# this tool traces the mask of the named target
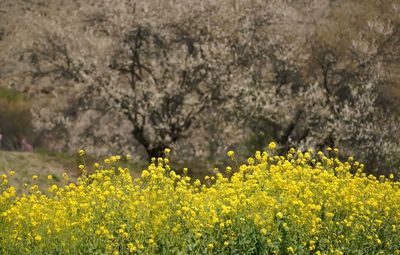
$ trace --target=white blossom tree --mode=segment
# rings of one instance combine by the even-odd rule
[[[194,153],[209,155],[244,142],[247,133],[255,135],[253,140],[268,139],[277,140],[283,151],[292,146],[321,149],[327,146],[340,146],[345,155],[354,154],[363,160],[371,162],[371,169],[378,169],[390,161],[393,166],[397,164],[394,156],[399,148],[395,117],[382,106],[383,87],[396,81],[396,68],[399,63],[399,20],[395,14],[399,7],[393,0],[377,6],[375,1],[282,1],[230,0],[218,1],[118,1],[102,0],[73,3],[53,1],[46,4],[53,7],[59,5],[69,11],[59,10],[51,15],[42,15],[40,10],[23,13],[28,27],[35,27],[35,32],[30,38],[21,38],[19,48],[28,64],[23,73],[31,78],[24,89],[46,100],[39,100],[35,112],[36,127],[46,132],[59,134],[66,143],[55,142],[62,147],[75,148],[81,144],[92,145],[94,150],[106,145],[117,147],[142,145],[148,156],[158,156],[166,146],[187,146]],[[348,26],[352,13],[360,18]],[[22,37],[26,32],[17,33]]]

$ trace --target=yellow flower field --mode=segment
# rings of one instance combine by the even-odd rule
[[[48,192],[40,192],[36,186],[28,187],[25,194],[17,195],[15,189],[9,186],[8,181],[12,176],[2,175],[0,181],[0,254],[310,254],[400,254],[400,183],[393,180],[393,176],[377,178],[362,173],[364,166],[351,158],[346,162],[338,160],[338,150],[330,150],[325,153],[312,151],[302,152],[292,149],[284,156],[274,156],[275,144],[270,144],[267,152],[258,152],[243,165],[237,165],[234,151],[227,152],[233,163],[213,176],[207,176],[202,180],[192,180],[185,172],[180,176],[169,166],[168,151],[165,158],[154,159],[147,169],[142,172],[141,178],[132,179],[129,169],[119,167],[120,156],[114,156],[105,160],[103,164],[96,163],[97,171],[88,175],[84,164],[80,166],[83,174],[78,182],[59,187],[52,183],[52,177],[47,177],[50,184]]]

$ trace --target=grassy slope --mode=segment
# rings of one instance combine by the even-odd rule
[[[24,183],[31,184],[38,184],[39,188],[44,191],[48,188],[49,184],[57,184],[62,186],[67,182],[62,178],[63,173],[67,173],[69,177],[69,182],[76,182],[80,172],[78,166],[80,163],[77,154],[67,153],[45,152],[40,151],[36,152],[28,152],[4,151],[0,150],[0,174],[9,174],[10,171],[14,171],[15,175],[9,178],[10,184],[16,187],[19,192],[21,192]],[[129,168],[133,177],[138,177],[143,169],[147,168],[147,162],[139,160],[134,161],[124,162],[119,163],[121,166]],[[97,161],[101,164],[101,159],[106,157],[94,157],[90,155],[86,155],[85,158],[87,168],[90,172],[94,171],[93,167],[93,163]],[[34,175],[38,175],[38,180],[34,181],[30,178]],[[52,175],[54,180],[50,181],[47,180],[47,175]]]
[[[31,178],[32,175],[38,175],[39,177],[37,183],[41,189],[47,187],[47,175],[54,175],[54,182],[62,184],[62,175],[65,171],[70,177],[71,181],[75,181],[78,175],[76,169],[74,166],[74,159],[69,159],[66,156],[62,155],[42,153],[18,152],[10,151],[0,151],[0,174],[6,173],[8,174],[11,170],[15,171],[15,175],[10,178],[10,184],[14,185],[19,190],[25,182],[29,184],[33,182]]]

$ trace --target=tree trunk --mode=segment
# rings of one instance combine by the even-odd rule
[[[144,148],[146,150],[147,156],[148,161],[149,161],[154,157],[158,158],[159,157],[163,157],[164,155],[164,149],[168,146],[158,145],[154,146],[154,147],[150,145],[150,141],[144,136],[143,129],[141,128],[140,128],[133,130],[133,132],[132,133],[136,139]]]
[[[154,158],[163,157],[164,155],[164,151],[166,147],[165,146],[157,145],[159,146],[148,148],[150,147],[145,147],[146,153],[147,151],[148,159],[151,160],[151,158],[156,157]]]

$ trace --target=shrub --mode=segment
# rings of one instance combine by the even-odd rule
[[[88,166],[80,165],[83,174],[77,184],[71,183],[60,188],[51,181],[47,196],[34,185],[26,190],[27,194],[16,196],[14,187],[7,187],[7,175],[2,176],[3,192],[0,198],[0,253],[5,254],[220,254],[400,254],[400,183],[394,180],[394,176],[376,178],[362,173],[364,166],[351,158],[346,162],[338,160],[338,150],[329,150],[325,153],[302,152],[292,149],[284,156],[274,155],[275,145],[271,144],[267,152],[258,152],[244,164],[239,167],[228,166],[223,173],[205,177],[203,184],[198,180],[191,180],[185,168],[181,176],[171,169],[168,157],[155,159],[138,179],[132,179],[128,168],[118,167],[121,156],[114,156],[95,166],[96,170],[91,174],[87,174]],[[228,152],[229,157],[235,162],[234,152]]]
[[[31,123],[32,116],[31,115],[29,102],[25,99],[23,95],[17,91],[5,89],[0,89],[0,132],[3,136],[2,140],[0,144],[0,149],[15,150],[20,149],[21,145],[21,140],[24,138],[31,140],[34,138],[33,127]]]

